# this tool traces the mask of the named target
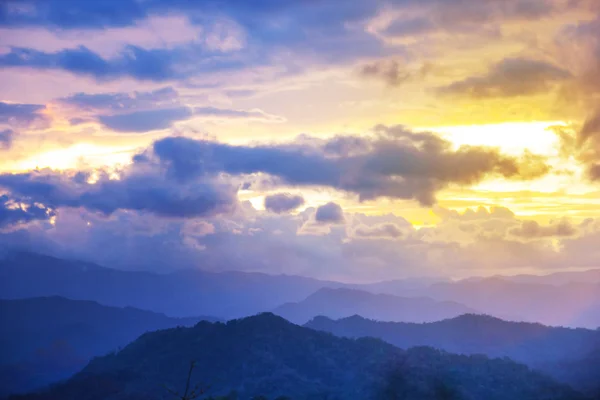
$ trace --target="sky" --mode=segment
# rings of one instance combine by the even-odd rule
[[[600,2],[593,0],[212,0],[194,2],[182,0],[5,0],[0,3],[0,244],[6,248],[19,248],[96,262],[114,268],[168,272],[183,268],[250,271],[362,282],[413,277],[458,277],[529,273],[539,274],[599,267],[600,213]]]

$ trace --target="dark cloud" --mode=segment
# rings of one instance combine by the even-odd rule
[[[510,230],[511,235],[522,237],[528,239],[532,239],[550,237],[557,237],[572,236],[577,233],[577,229],[567,220],[563,220],[556,223],[545,226],[540,225],[537,221],[523,221],[520,226]]]
[[[584,122],[579,135],[579,141],[581,145],[588,141],[600,141],[599,137],[600,135],[600,109],[597,112]]]
[[[58,100],[58,104],[74,108],[76,112],[87,114],[86,118],[71,120],[75,123],[95,121],[114,131],[123,132],[144,132],[170,128],[175,122],[189,119],[194,116],[213,118],[242,119],[256,119],[275,122],[284,120],[280,117],[270,115],[260,110],[240,110],[211,107],[188,107],[182,103],[177,91],[171,87],[166,87],[154,91],[146,92],[120,93],[101,93],[95,94],[77,93]]]
[[[305,201],[303,197],[299,195],[293,195],[289,193],[277,193],[279,194],[270,195],[266,196],[264,202],[265,209],[272,212],[279,213],[283,213],[288,212],[294,210],[303,205]]]
[[[47,220],[55,215],[52,210],[40,204],[36,204],[24,203],[18,200],[13,199],[6,195],[0,195],[0,228],[26,223],[37,220]]]
[[[113,130],[123,132],[146,132],[154,130],[166,129],[172,126],[174,122],[190,118],[193,114],[192,110],[187,107],[175,107],[177,108],[157,109],[153,110],[137,111],[125,114],[105,115],[98,116],[98,121],[107,127]]]
[[[316,58],[327,63],[338,63],[363,57],[384,55],[384,47],[380,40],[363,28],[367,20],[376,15],[381,6],[379,2],[364,1],[344,3],[330,0],[315,2],[291,2],[256,1],[250,2],[213,0],[196,2],[156,0],[136,2],[134,6],[115,6],[119,11],[111,12],[109,7],[87,7],[84,2],[77,4],[73,1],[48,0],[47,2],[31,2],[32,12],[13,16],[15,7],[3,5],[0,11],[0,22],[13,27],[33,25],[65,29],[99,29],[131,25],[150,15],[184,15],[191,23],[204,27],[211,27],[217,19],[232,21],[249,39],[245,47],[228,54],[192,41],[180,47],[165,49],[145,49],[135,46],[126,46],[120,54],[111,58],[105,58],[84,47],[66,49],[51,53],[28,48],[14,48],[0,57],[0,67],[26,67],[44,70],[63,70],[78,75],[89,76],[101,81],[129,78],[159,82],[184,79],[204,73],[264,65],[271,65],[275,62],[290,73],[302,71],[302,61]],[[293,49],[294,57],[279,57]]]
[[[237,191],[241,183],[262,175],[271,176],[271,185],[327,187],[355,194],[362,200],[384,197],[414,199],[426,205],[434,203],[436,193],[449,185],[472,185],[490,174],[519,179],[533,178],[548,171],[540,159],[528,157],[521,159],[501,155],[497,150],[480,147],[464,147],[454,150],[450,144],[432,133],[408,131],[401,127],[387,127],[379,126],[371,137],[341,136],[328,140],[305,137],[297,142],[278,144],[247,146],[236,146],[208,140],[198,140],[182,137],[169,137],[156,141],[150,148],[134,157],[131,165],[119,172],[119,179],[112,179],[102,172],[97,181],[91,184],[86,173],[71,174],[48,171],[0,175],[0,187],[30,202],[41,203],[53,208],[66,207],[81,207],[108,215],[119,210],[143,211],[166,217],[187,217],[204,216],[230,212],[237,204]],[[328,205],[322,212],[332,212],[335,206]]]
[[[58,100],[60,103],[73,106],[80,110],[96,112],[101,111],[125,111],[142,110],[155,107],[159,105],[178,103],[178,93],[172,86],[163,88],[148,92],[142,92],[124,93],[120,92],[92,94],[84,93],[77,93]]]
[[[532,95],[550,90],[554,84],[567,80],[572,76],[569,72],[546,62],[521,58],[507,58],[492,66],[486,75],[472,77],[438,88],[438,94],[469,96],[475,98],[502,97],[510,97]]]
[[[589,179],[593,181],[600,181],[600,109],[589,116],[584,122],[579,130],[560,126],[554,127],[554,131],[560,139],[560,149],[563,157],[568,158],[572,157],[586,168]]]
[[[317,208],[315,215],[315,221],[322,223],[328,223],[337,224],[344,223],[345,219],[343,209],[337,204],[333,202],[330,202]]]
[[[434,22],[426,17],[415,17],[417,18],[401,19],[394,20],[386,27],[383,32],[386,36],[395,37],[400,37],[416,35],[428,33],[436,29],[436,26]]]
[[[529,179],[538,177],[550,171],[542,158],[527,153],[521,159],[500,154],[497,150],[483,147],[464,146],[454,151],[450,143],[431,133],[424,132],[414,133],[400,127],[386,127],[380,126],[373,137],[341,136],[325,141],[303,137],[304,141],[313,144],[291,143],[275,145],[236,146],[210,141],[195,140],[181,137],[165,138],[154,143],[153,151],[167,167],[170,175],[178,179],[184,179],[209,173],[226,173],[232,175],[266,174],[279,179],[279,184],[293,186],[313,186],[330,187],[359,195],[361,201],[383,197],[413,199],[427,205],[434,203],[436,192],[450,185],[470,185],[478,182],[490,174],[515,179]]]
[[[589,177],[593,180],[600,180],[600,109],[588,119],[587,119],[579,132],[575,145],[576,154],[580,161],[587,165]]]
[[[367,23],[384,11],[410,9],[414,17],[393,22],[381,34],[391,36],[421,34],[441,29],[459,29],[469,34],[489,22],[510,19],[532,19],[544,17],[556,11],[553,3],[540,0],[424,0],[365,0],[341,2],[337,0],[308,1],[240,0],[206,0],[200,1],[178,0],[128,0],[120,1],[32,0],[28,1],[8,0],[0,3],[0,26],[15,27],[40,26],[54,30],[85,29],[105,29],[135,25],[151,16],[177,15],[186,17],[191,23],[203,28],[210,28],[217,21],[223,20],[231,23],[242,32],[244,45],[229,54],[192,42],[180,47],[165,49],[145,49],[128,45],[121,54],[111,58],[105,58],[84,47],[66,49],[52,53],[28,48],[14,48],[0,57],[0,67],[26,67],[47,70],[64,70],[77,75],[90,76],[100,81],[129,78],[159,82],[185,79],[209,72],[276,64],[290,73],[302,71],[308,61],[334,64],[392,55],[407,54],[403,45],[387,46],[381,38],[366,28]]]
[[[139,20],[147,17],[147,10],[142,2],[134,0],[113,0],[93,1],[89,2],[76,0],[33,0],[29,1],[7,0],[0,3],[0,25],[12,27],[17,26],[45,26],[50,28],[73,29],[96,29],[108,27],[120,27],[132,25]]]
[[[413,0],[401,1],[393,2],[400,6],[412,6],[410,13],[399,13],[399,17],[391,22],[383,29],[379,33],[386,37],[398,39],[409,38],[421,39],[425,36],[442,32],[455,35],[459,34],[470,35],[479,34],[498,35],[500,23],[507,21],[517,21],[522,20],[529,21],[546,17],[561,10],[577,6],[573,4],[561,4],[556,2],[541,0],[454,0],[450,1],[440,0],[417,1]]]
[[[6,150],[11,148],[15,136],[15,132],[11,129],[3,129],[5,130],[0,130],[0,150]]]
[[[403,232],[397,224],[391,223],[383,223],[376,225],[372,226],[360,225],[354,230],[354,236],[360,238],[372,238],[395,239],[403,237]]]
[[[0,123],[11,124],[22,124],[27,125],[32,124],[35,120],[45,118],[41,112],[45,109],[45,105],[9,103],[0,102]]]
[[[0,101],[0,150],[6,150],[11,148],[13,143],[19,132],[23,129],[45,127],[49,119],[43,113],[45,105],[31,104],[9,103]]]
[[[401,68],[399,62],[392,60],[379,60],[362,66],[359,71],[359,74],[364,77],[371,78],[375,78],[381,80],[386,84],[390,86],[397,86],[404,82],[410,78],[410,74]]]
[[[80,173],[75,175],[44,170],[19,174],[0,174],[0,186],[13,194],[30,202],[41,203],[54,208],[64,207],[75,208],[80,207],[107,215],[122,210],[149,212],[160,216],[180,218],[212,215],[231,211],[237,204],[237,189],[227,184],[208,179],[198,179],[184,183],[172,181],[166,177],[160,165],[151,165],[147,163],[141,168],[135,163],[120,173],[119,179],[110,179],[107,174],[102,174],[96,183],[88,183],[88,174]]]
[[[185,60],[186,56],[182,50],[174,49],[153,49],[147,50],[136,46],[128,45],[120,54],[115,57],[107,59],[83,46],[73,49],[66,49],[51,53],[25,48],[14,47],[7,53],[0,55],[0,67],[25,67],[42,70],[64,70],[76,75],[89,76],[101,81],[108,81],[128,77],[143,80],[160,82],[171,80],[185,79],[189,75],[183,68],[178,68]]]

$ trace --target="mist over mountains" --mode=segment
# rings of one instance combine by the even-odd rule
[[[373,319],[384,321],[396,321],[419,322],[435,321],[468,313],[474,313],[478,311],[455,302],[445,301],[437,301],[424,297],[402,297],[385,294],[375,294],[354,289],[341,288],[335,289],[323,287],[300,302],[284,304],[272,311],[292,322],[300,324],[307,323],[314,315],[323,315],[333,318],[340,318],[357,314]]]
[[[186,270],[165,274],[116,270],[81,261],[65,260],[29,252],[10,252],[0,260],[0,319],[3,359],[0,368],[0,396],[42,390],[37,394],[27,394],[24,399],[105,400],[153,398],[160,392],[155,380],[179,387],[189,361],[197,361],[196,377],[215,390],[209,395],[243,399],[257,395],[302,398],[380,399],[387,385],[397,386],[392,392],[406,392],[409,399],[439,399],[439,390],[458,399],[548,398],[559,399],[594,398],[598,390],[593,370],[597,370],[600,345],[598,330],[561,328],[557,326],[598,328],[599,295],[596,271],[536,277],[509,277],[475,278],[459,281],[414,279],[362,284],[350,284],[293,276],[235,272],[212,273],[199,270]],[[314,329],[349,338],[373,337],[386,341],[390,346],[370,340],[348,341],[321,334],[315,336]],[[229,320],[236,317],[244,318],[225,324],[196,323],[200,320]],[[490,383],[484,388],[474,385],[475,380]],[[358,351],[362,360],[345,355]],[[507,360],[486,359],[476,354],[502,358]],[[89,388],[110,387],[88,394]],[[554,326],[511,321],[535,321]],[[303,329],[291,323],[306,324]],[[258,313],[271,310],[275,315]]]
[[[0,259],[0,297],[8,299],[47,296],[61,296],[72,299],[93,300],[102,304],[121,307],[129,306],[161,313],[175,317],[190,317],[205,315],[226,319],[241,317],[276,309],[286,303],[312,304],[313,309],[299,316],[297,321],[303,323],[327,309],[331,317],[338,318],[360,313],[355,309],[366,298],[377,299],[361,292],[392,295],[407,298],[430,298],[412,305],[413,315],[409,321],[432,321],[471,312],[483,313],[510,320],[536,322],[548,325],[595,328],[600,326],[600,282],[592,281],[598,274],[592,271],[540,277],[541,282],[550,279],[553,283],[522,283],[503,278],[468,279],[454,282],[419,280],[392,281],[373,284],[347,284],[296,276],[235,272],[212,273],[199,270],[187,270],[164,274],[126,271],[107,268],[90,263],[67,260],[26,252],[13,252]],[[424,307],[438,302],[446,311],[436,311],[428,317]],[[395,314],[391,311],[382,319],[392,321],[403,321],[406,314]],[[321,288],[347,288],[355,291],[322,292],[317,296],[311,296]],[[323,297],[335,293],[345,296],[334,296],[330,299]],[[373,317],[377,319],[379,311],[373,310]],[[335,299],[335,307],[327,304]],[[298,306],[286,305],[284,309]],[[424,317],[417,319],[420,311]],[[382,308],[381,303],[373,308]]]

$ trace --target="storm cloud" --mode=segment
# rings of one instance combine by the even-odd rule
[[[531,95],[550,90],[554,84],[564,81],[572,77],[568,71],[546,62],[522,58],[507,58],[493,65],[485,75],[470,77],[439,88],[437,93],[448,95],[461,95],[476,98],[503,97],[511,97]]]
[[[264,204],[266,210],[276,213],[281,213],[288,212],[294,210],[303,205],[305,201],[303,197],[299,195],[295,195],[288,193],[276,193],[278,194],[269,195],[265,197]]]
[[[542,159],[526,153],[520,158],[503,155],[494,149],[474,146],[463,146],[454,150],[449,143],[434,134],[426,132],[411,132],[400,126],[392,127],[379,126],[372,137],[340,136],[325,140],[303,137],[300,142],[250,146],[225,144],[219,142],[176,137],[161,139],[153,144],[153,153],[168,167],[168,173],[177,178],[185,178],[211,173],[223,173],[234,175],[266,174],[278,179],[279,185],[325,187],[355,194],[363,201],[385,197],[417,200],[425,206],[435,203],[435,194],[449,185],[471,185],[480,181],[487,176],[499,176],[510,179],[532,179],[543,175],[549,171]]]

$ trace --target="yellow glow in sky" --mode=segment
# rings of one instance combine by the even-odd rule
[[[457,147],[462,145],[485,146],[499,147],[504,153],[516,155],[520,154],[526,149],[539,154],[548,155],[555,154],[557,150],[558,140],[556,136],[552,131],[548,130],[549,127],[559,125],[565,125],[564,122],[555,121],[551,122],[534,122],[506,123],[483,125],[457,126],[440,127],[425,129],[438,132]]]
[[[57,170],[63,170],[75,168],[83,166],[88,168],[109,167],[130,163],[133,150],[132,148],[103,146],[85,143],[80,143],[69,147],[33,155],[28,158],[15,163],[10,169],[14,171],[21,171],[30,170],[38,168],[49,168]]]

